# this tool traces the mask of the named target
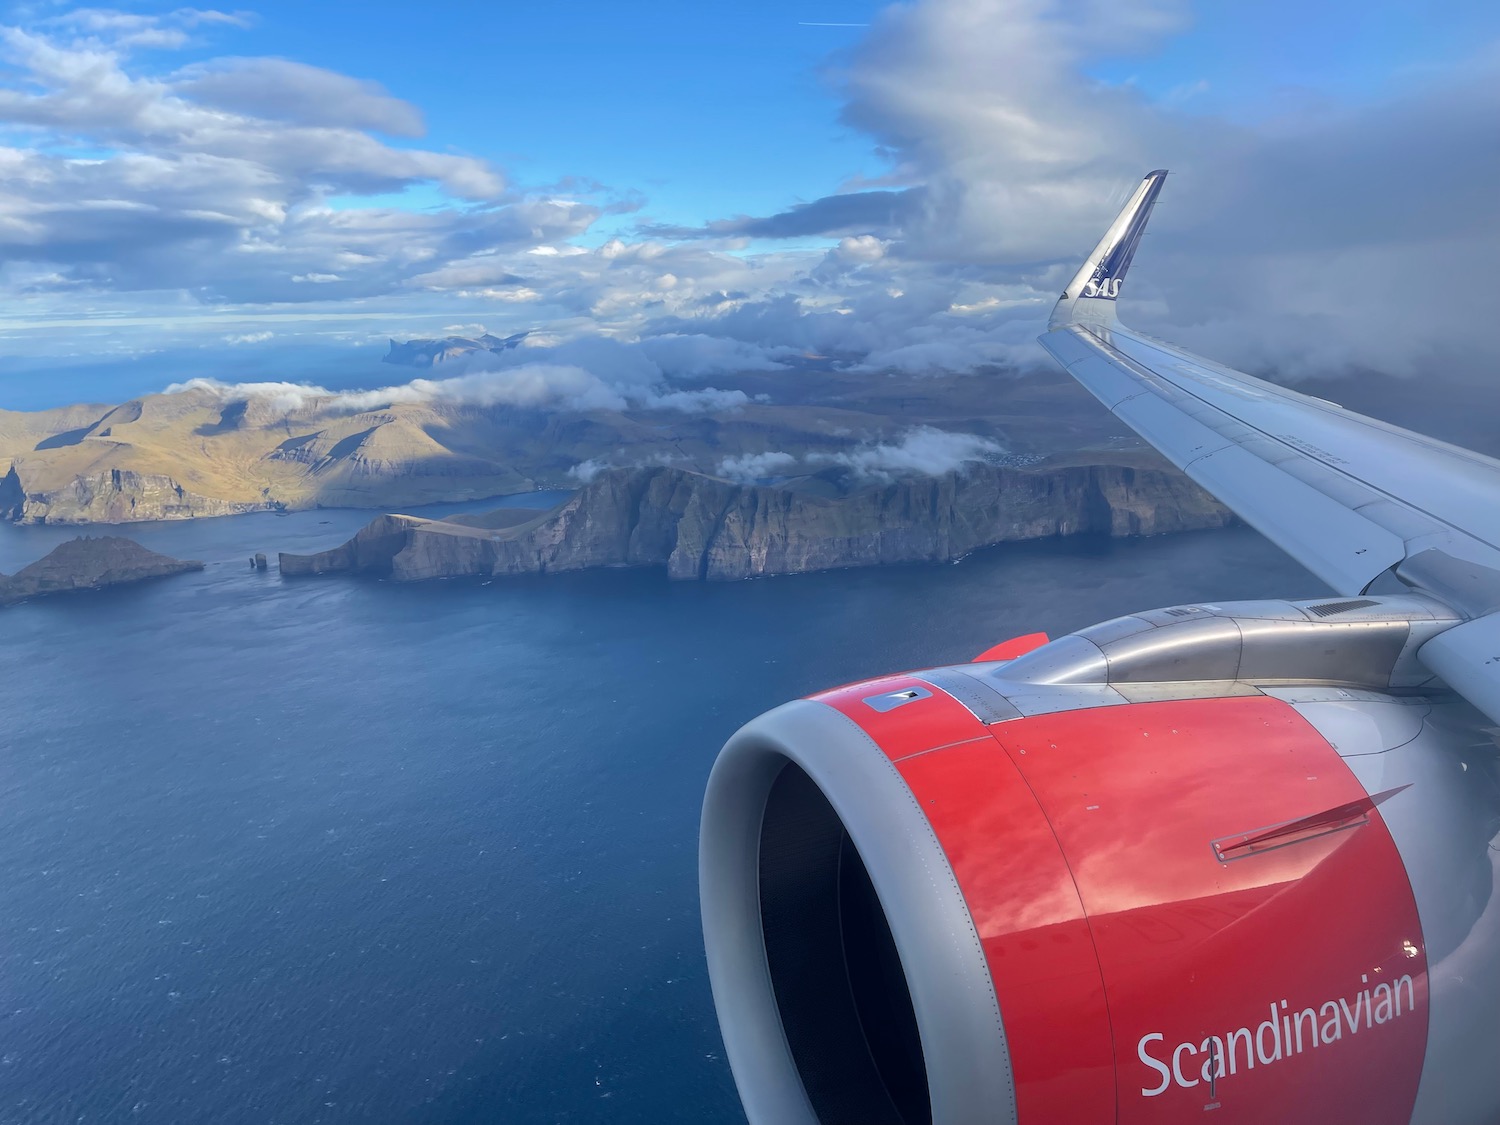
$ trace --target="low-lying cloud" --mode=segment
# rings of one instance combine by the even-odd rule
[[[747,346],[726,340],[701,345],[686,337],[664,338],[649,347],[595,337],[582,337],[560,342],[526,346],[498,353],[479,352],[446,365],[454,374],[438,378],[420,377],[405,383],[363,390],[332,390],[317,385],[280,382],[223,382],[203,377],[167,386],[166,393],[205,392],[225,402],[252,400],[273,411],[286,414],[311,410],[334,413],[361,412],[399,404],[440,404],[484,407],[503,406],[561,411],[627,410],[632,409],[697,413],[732,411],[752,401],[742,390],[678,386],[671,380],[723,372],[757,364],[769,369],[778,365]]]
[[[403,384],[366,390],[336,391],[310,384],[262,382],[223,383],[209,378],[197,378],[168,386],[165,393],[208,392],[224,402],[256,401],[284,415],[312,410],[330,413],[358,413],[401,404],[437,404],[485,407],[500,406],[570,411],[645,409],[696,413],[732,410],[751,401],[742,391],[710,388],[688,391],[636,386],[622,392],[581,367],[549,364],[531,364],[505,369],[473,372],[444,379],[419,378]]]
[[[870,445],[846,453],[818,454],[813,458],[845,466],[864,479],[889,480],[900,476],[917,475],[934,476],[962,468],[966,464],[1002,455],[1006,448],[996,440],[969,433],[959,433],[923,426],[906,431],[897,441]]]
[[[838,466],[848,470],[863,481],[886,482],[902,477],[920,475],[935,476],[958,470],[971,463],[995,459],[1005,455],[1005,445],[993,439],[969,433],[946,431],[928,425],[911,428],[892,441],[867,443],[845,452],[813,452],[800,456],[779,450],[726,457],[718,463],[717,475],[741,483],[757,483]]]
[[[798,464],[798,458],[791,454],[781,451],[757,452],[723,458],[718,464],[717,475],[739,483],[750,483],[789,475]]]

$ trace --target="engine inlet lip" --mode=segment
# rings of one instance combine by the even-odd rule
[[[699,877],[701,909],[710,980],[730,1063],[750,1125],[819,1125],[783,1033],[761,927],[758,878],[761,820],[773,783],[789,760],[806,772],[834,808],[867,867],[905,971],[923,1049],[935,1125],[1015,1125],[1015,1089],[1004,1028],[984,952],[960,888],[938,840],[907,785],[882,751],[854,722],[824,704],[801,699],[752,720],[729,740],[714,766],[706,790],[700,835]]]

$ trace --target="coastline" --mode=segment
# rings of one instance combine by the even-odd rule
[[[659,467],[605,472],[569,500],[542,514],[492,512],[489,517],[432,519],[394,513],[379,516],[338,547],[314,553],[280,552],[279,572],[287,578],[352,572],[408,581],[458,577],[487,577],[619,567],[661,567],[671,579],[717,581],[915,562],[950,562],[985,546],[1089,533],[1127,537],[1223,527],[1235,522],[1230,512],[1172,468],[1132,462],[1059,465],[1022,469],[977,465],[934,477],[910,477],[832,498],[777,485],[744,485],[682,470]]]

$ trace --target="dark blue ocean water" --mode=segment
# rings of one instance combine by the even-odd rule
[[[1056,633],[1135,609],[1205,598],[1317,595],[1323,588],[1249,530],[1132,541],[1059,540],[991,550],[954,565],[843,572],[722,585],[672,584],[656,573],[625,571],[413,586],[346,578],[287,580],[247,568],[250,552],[319,549],[345,539],[370,513],[321,512],[133,527],[129,533],[152,548],[209,562],[206,571],[127,590],[44,600],[0,611],[0,1123],[285,1123],[732,1122],[741,1120],[709,999],[696,912],[695,838],[701,789],[717,748],[739,723],[793,695],[885,671],[963,660],[1004,637],[1040,628]],[[0,528],[0,570],[13,571],[73,531]]]

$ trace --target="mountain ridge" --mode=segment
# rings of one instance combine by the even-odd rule
[[[802,461],[802,472],[857,457],[861,451],[923,427],[970,435],[1023,459],[1090,449],[1108,455],[1140,445],[1079,389],[1056,378],[959,376],[899,377],[811,371],[773,380],[759,371],[716,382],[742,390],[749,401],[716,410],[556,409],[422,397],[406,388],[340,394],[274,383],[247,390],[204,382],[115,404],[84,404],[34,412],[0,411],[0,517],[19,523],[114,523],[328,507],[400,508],[578,485],[580,469],[664,464],[714,475],[729,461],[767,456]]]

